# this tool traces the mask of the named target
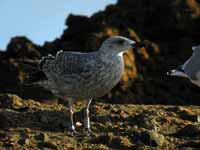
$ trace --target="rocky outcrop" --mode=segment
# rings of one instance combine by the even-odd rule
[[[42,56],[48,53],[54,54],[61,49],[66,51],[70,50],[79,51],[92,51],[96,50],[104,39],[110,36],[117,35],[125,36],[137,41],[146,41],[146,48],[141,48],[138,50],[130,50],[125,56],[125,72],[119,84],[106,96],[109,102],[114,103],[143,103],[182,104],[200,104],[196,99],[199,99],[198,88],[190,83],[186,80],[178,78],[170,78],[165,75],[167,71],[183,63],[192,53],[191,46],[200,44],[200,30],[199,26],[200,20],[200,8],[199,1],[195,0],[167,0],[163,1],[157,0],[143,0],[139,1],[131,0],[120,0],[114,5],[110,5],[103,11],[96,13],[90,17],[71,15],[67,18],[66,23],[67,28],[60,37],[51,42],[47,42],[41,47],[33,43],[25,37],[17,37],[12,39],[7,48],[6,52],[0,54],[1,59],[0,64],[2,77],[2,81],[0,88],[2,92],[15,88],[8,91],[12,93],[20,93],[23,97],[29,97],[31,92],[19,92],[18,88],[19,84],[23,79],[24,75],[19,63],[21,59],[32,60],[37,60]],[[25,90],[28,88],[23,86],[21,89]]]

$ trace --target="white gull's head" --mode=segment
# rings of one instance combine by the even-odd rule
[[[127,38],[120,36],[114,36],[109,38],[103,42],[100,48],[100,51],[105,51],[107,53],[112,52],[110,53],[117,54],[118,54],[125,51],[126,50],[130,48],[133,48],[135,46],[136,42]]]

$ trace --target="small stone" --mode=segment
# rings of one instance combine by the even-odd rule
[[[31,133],[31,129],[29,128],[25,128],[25,132],[27,133]]]
[[[44,141],[44,142],[48,142],[49,140],[49,136],[45,133],[43,133],[44,139],[43,137]]]
[[[37,135],[35,135],[35,138],[36,140],[45,142],[49,141],[49,135],[48,137],[47,133],[40,133]]]
[[[124,118],[128,118],[129,116],[129,114],[125,111],[121,110],[123,111],[120,111],[120,117]]]
[[[18,107],[21,107],[23,105],[22,101],[21,101],[17,99],[14,104]]]
[[[27,140],[26,138],[24,143],[27,145],[30,145],[31,141],[30,143],[30,139],[27,138]]]
[[[200,123],[200,115],[197,115],[197,122]]]
[[[76,127],[81,127],[83,124],[80,122],[76,122],[75,126],[76,124]]]
[[[145,144],[146,145],[155,146],[153,147],[160,146],[164,145],[164,143],[166,143],[165,139],[163,135],[157,132],[153,131],[146,131],[142,133],[141,136],[141,142]]]
[[[150,133],[151,140],[156,142],[157,144],[157,145],[161,146],[165,143],[165,139],[163,135],[157,132],[153,131],[151,132]]]

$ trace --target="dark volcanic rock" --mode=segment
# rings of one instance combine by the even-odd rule
[[[199,104],[199,101],[195,100],[200,98],[199,94],[199,89],[188,81],[180,78],[171,78],[166,76],[166,72],[171,69],[176,67],[184,62],[192,53],[191,46],[200,44],[200,8],[199,1],[195,0],[167,0],[163,1],[157,0],[142,0],[138,1],[134,0],[119,0],[117,4],[108,6],[105,10],[94,14],[90,17],[82,16],[70,15],[66,21],[67,28],[60,37],[51,42],[47,42],[41,47],[34,44],[25,37],[19,37],[12,39],[5,52],[0,54],[0,73],[4,76],[1,80],[3,81],[1,88],[11,89],[16,86],[19,81],[23,81],[23,77],[21,69],[18,65],[18,60],[22,59],[37,60],[41,55],[54,54],[61,49],[67,51],[84,51],[88,52],[96,50],[104,39],[110,36],[116,35],[120,35],[128,37],[139,42],[144,40],[148,43],[145,48],[140,48],[137,52],[130,50],[125,56],[125,72],[120,82],[106,97],[110,99],[109,102],[116,103],[148,103],[153,104],[157,103],[168,104]],[[16,91],[9,90],[13,93],[20,93]],[[12,83],[12,85],[7,86],[7,83]]]
[[[7,48],[6,55],[7,53],[8,57],[17,58],[17,59],[21,58],[26,59],[30,59],[34,60],[40,58],[41,56],[38,50],[39,50],[39,46],[38,46],[34,44],[28,39],[25,37],[14,37],[16,38],[12,38],[10,42],[7,46]]]

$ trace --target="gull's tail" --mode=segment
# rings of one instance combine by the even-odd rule
[[[23,65],[22,69],[25,73],[25,79],[23,83],[23,84],[30,85],[43,85],[41,84],[48,80],[45,74],[44,69],[44,68],[48,66],[49,61],[51,61],[56,58],[55,57],[49,54],[48,56],[44,56],[38,61],[25,61],[22,63]]]
[[[54,59],[55,57],[51,55],[47,55],[49,56],[44,56],[40,59],[42,60],[36,61],[24,61],[20,62],[20,67],[24,73],[25,74],[25,78],[24,79],[23,84],[28,85],[40,85],[40,83],[46,80],[47,80],[47,78],[43,70],[43,67],[47,64],[49,60]]]
[[[47,80],[46,76],[42,71],[38,71],[33,73],[28,73],[24,76],[26,76],[24,82],[23,80],[23,84],[28,85],[40,85],[38,84],[46,80]]]

